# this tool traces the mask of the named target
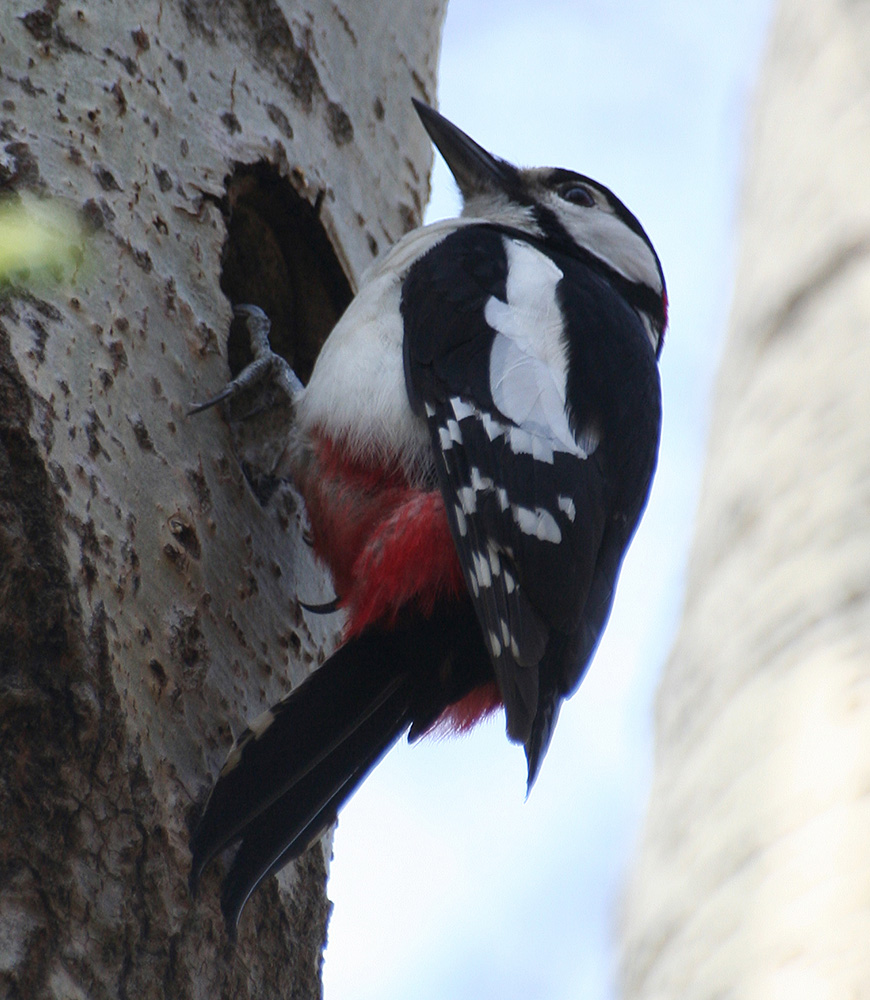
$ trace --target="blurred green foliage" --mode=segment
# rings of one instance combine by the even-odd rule
[[[77,214],[58,201],[33,198],[17,198],[0,201],[0,283],[29,284],[36,282],[70,280],[84,262],[85,234]]]

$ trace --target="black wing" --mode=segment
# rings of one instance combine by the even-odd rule
[[[546,253],[530,241],[487,225],[471,225],[455,231],[412,267],[403,290],[406,378],[412,405],[428,422],[453,535],[505,703],[509,736],[532,747],[547,730],[545,704],[564,697],[578,682],[607,617],[621,557],[646,498],[655,460],[659,415],[656,361],[638,317],[605,281],[578,261]],[[620,434],[642,437],[622,454]],[[626,326],[630,366],[619,356]],[[594,584],[595,608],[585,609]],[[612,394],[632,398],[614,406]],[[607,534],[607,559],[600,559]]]

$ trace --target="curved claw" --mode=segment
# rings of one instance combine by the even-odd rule
[[[340,606],[340,599],[337,596],[330,601],[320,604],[309,604],[299,600],[299,606],[308,611],[315,614],[330,614],[339,610]]]
[[[224,389],[217,395],[201,403],[192,404],[187,411],[187,416],[191,416],[201,412],[214,406],[235,394],[238,390],[234,380],[226,385]]]
[[[252,388],[272,375],[283,393],[292,401],[303,388],[301,381],[283,357],[272,351],[268,337],[271,326],[271,320],[260,307],[252,304],[234,305],[234,316],[244,321],[248,334],[254,360],[245,368],[215,396],[201,403],[193,403],[187,412],[188,416],[197,414],[233,397],[242,391]]]

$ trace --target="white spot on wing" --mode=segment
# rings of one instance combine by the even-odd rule
[[[465,537],[467,534],[468,529],[465,514],[461,507],[457,505],[454,505],[454,511],[458,529],[460,536]]]
[[[533,455],[533,445],[532,436],[521,427],[511,427],[509,431],[509,445],[514,454],[518,455],[523,454]]]
[[[554,461],[554,450],[550,439],[539,435],[533,435],[532,440],[532,454],[535,459],[552,465]]]
[[[450,402],[457,420],[461,420],[474,416],[477,412],[473,406],[463,400],[459,397],[451,397]]]
[[[481,416],[484,429],[490,441],[494,441],[500,436],[504,435],[507,429],[504,424],[496,420],[488,413],[484,411]]]
[[[559,509],[565,513],[569,521],[574,522],[576,515],[576,506],[572,498],[564,495],[559,495],[557,498],[557,502]]]
[[[477,467],[471,467],[471,488],[476,492],[492,489],[494,485],[493,480],[488,477],[482,477]]]
[[[474,575],[478,583],[481,588],[489,588],[492,584],[492,578],[488,559],[479,553],[475,552],[472,555],[473,569]]]
[[[511,641],[511,635],[507,623],[501,618],[499,622],[501,630],[501,638],[503,646],[507,648]]]
[[[475,513],[477,509],[477,499],[476,494],[471,487],[462,487],[456,490],[457,497],[464,513],[470,515]]]
[[[502,650],[502,646],[499,637],[493,632],[489,630],[489,642],[492,654],[496,658],[500,656]]]
[[[512,511],[515,522],[522,532],[540,540],[556,544],[561,542],[561,532],[557,523],[551,514],[543,508],[539,507],[532,509],[519,505],[512,505]]]

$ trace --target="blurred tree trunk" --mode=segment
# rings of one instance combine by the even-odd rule
[[[320,995],[319,970],[328,912],[323,854],[318,847],[255,895],[242,921],[238,947],[229,949],[218,910],[218,864],[209,871],[196,902],[187,895],[188,833],[231,741],[231,734],[301,679],[334,637],[332,619],[305,618],[296,602],[332,596],[304,541],[300,514],[287,488],[252,489],[238,462],[229,428],[216,410],[188,420],[188,404],[214,394],[226,380],[231,301],[256,301],[275,319],[273,344],[305,374],[359,274],[377,252],[421,220],[431,153],[409,98],[433,99],[444,0],[364,5],[316,0],[302,7],[287,0],[80,2],[3,0],[0,20],[0,196],[30,212],[66,203],[84,220],[87,235],[62,284],[19,274],[0,293],[0,993],[11,998],[314,997]],[[229,347],[232,368],[244,362],[244,343]]]
[[[776,18],[759,90],[741,222],[741,255],[730,328],[715,406],[707,469],[688,581],[684,620],[658,695],[655,771],[648,816],[624,917],[623,995],[632,1000],[722,998],[837,1000],[870,994],[870,424],[870,5],[836,0],[783,0]]]

